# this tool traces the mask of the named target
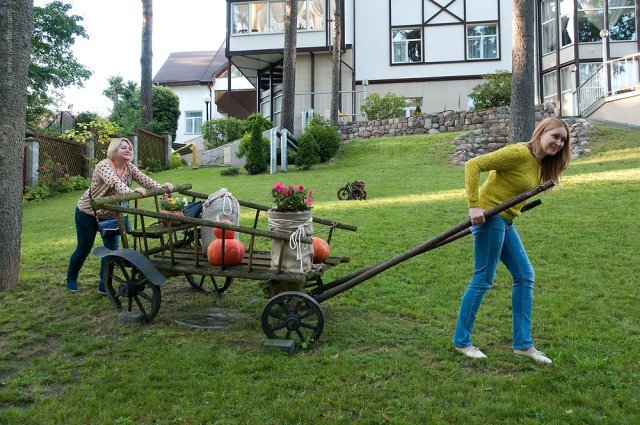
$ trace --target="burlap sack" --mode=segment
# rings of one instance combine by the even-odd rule
[[[202,214],[201,218],[205,220],[217,221],[228,220],[234,224],[239,226],[240,207],[238,202],[226,188],[223,188],[211,194],[203,204],[202,209]],[[201,234],[202,252],[206,255],[209,244],[215,239],[213,232],[213,227],[202,226],[200,230]],[[234,238],[238,239],[240,237],[237,231]]]

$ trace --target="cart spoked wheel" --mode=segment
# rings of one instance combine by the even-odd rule
[[[290,291],[278,294],[269,300],[263,311],[261,320],[263,330],[268,338],[279,339],[289,339],[296,338],[303,342],[312,342],[317,340],[322,332],[324,324],[324,315],[317,301],[309,295],[303,292]]]
[[[116,309],[120,311],[125,310],[129,312],[135,312],[137,309],[146,321],[152,320],[157,314],[160,308],[161,300],[161,294],[160,287],[151,283],[145,275],[134,265],[121,257],[110,262],[108,266],[105,287],[108,297]]]
[[[347,187],[343,187],[339,189],[337,193],[337,196],[339,200],[345,200],[349,199],[349,195],[350,195],[349,191]]]
[[[213,288],[218,294],[222,294],[224,292],[230,287],[234,280],[234,278],[230,277],[225,277],[224,284],[220,285],[214,276],[210,276],[204,275],[196,276],[189,274],[185,276],[189,284],[195,289],[202,292],[207,293],[211,291],[206,285],[206,284],[210,283]]]

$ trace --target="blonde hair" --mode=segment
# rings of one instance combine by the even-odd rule
[[[563,127],[567,133],[567,137],[561,150],[553,156],[546,155],[541,159],[540,182],[541,183],[551,180],[558,185],[561,176],[568,166],[571,160],[572,155],[571,150],[571,132],[566,122],[558,118],[552,117],[543,119],[536,127],[531,138],[527,145],[535,157],[542,151],[540,140],[542,134],[556,128]]]
[[[107,158],[113,161],[115,158],[117,149],[119,148],[122,142],[124,142],[128,143],[133,150],[133,146],[131,142],[126,138],[114,138],[110,143],[107,149]]]

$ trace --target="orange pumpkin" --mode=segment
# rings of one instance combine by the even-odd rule
[[[314,249],[313,262],[318,263],[322,262],[328,258],[330,253],[330,246],[326,241],[322,239],[317,237],[313,237],[313,251]]]
[[[229,266],[239,265],[242,261],[246,252],[243,243],[238,239],[224,239],[224,265]],[[207,257],[210,264],[217,265],[222,265],[222,249],[223,239],[215,239],[209,246],[207,250]]]
[[[222,228],[214,227],[213,230],[214,236],[218,239],[222,239],[223,232]],[[228,229],[224,231],[224,234],[226,239],[234,239],[236,233],[232,230],[228,230]],[[219,223],[226,224],[233,224],[232,221],[228,220],[223,220]]]

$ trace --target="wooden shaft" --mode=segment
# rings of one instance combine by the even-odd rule
[[[154,189],[147,189],[145,195],[143,195],[138,192],[123,194],[119,194],[103,197],[92,198],[90,202],[93,207],[100,208],[107,204],[116,204],[124,201],[128,201],[159,195],[170,191],[168,189],[165,185],[160,188]],[[181,192],[189,189],[193,186],[191,184],[175,185],[172,192]]]
[[[315,297],[316,301],[322,302],[358,285],[359,284],[396,265],[415,256],[430,250],[440,245],[445,241],[462,232],[471,226],[471,219],[466,220],[424,243],[410,250],[389,259],[372,267],[355,277]],[[554,182],[550,180],[540,185],[522,193],[499,205],[485,212],[485,217],[488,218],[508,209],[554,186]]]

